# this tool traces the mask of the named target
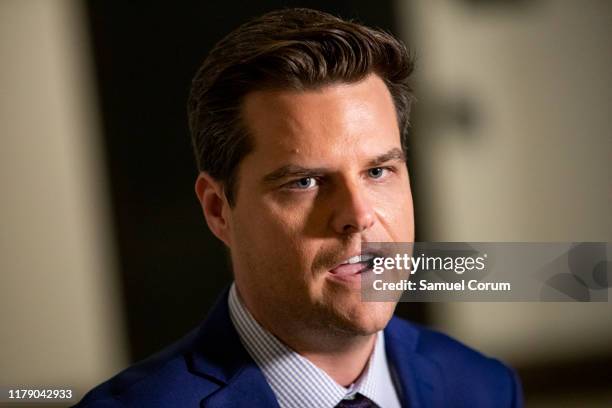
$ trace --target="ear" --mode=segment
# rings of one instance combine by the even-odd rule
[[[203,213],[209,228],[215,236],[231,248],[231,234],[229,221],[230,207],[225,196],[222,183],[204,172],[200,172],[196,180],[195,187],[195,192],[200,202]]]

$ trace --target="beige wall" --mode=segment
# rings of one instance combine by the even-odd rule
[[[467,96],[479,114],[475,127],[468,129],[441,123],[443,118],[431,112],[420,123],[417,118],[415,151],[422,165],[419,169],[429,216],[424,222],[426,239],[433,241],[610,241],[612,234],[611,190],[612,126],[610,119],[612,103],[612,55],[609,48],[612,35],[612,2],[592,0],[586,1],[560,0],[521,2],[476,7],[457,0],[398,1],[399,14],[412,23],[404,28],[418,56],[418,90],[420,103],[432,109],[442,101],[455,100]],[[610,304],[476,303],[455,303],[435,305],[437,326],[479,349],[519,364],[608,352],[612,343],[612,308]]]
[[[106,181],[103,171],[98,127],[91,80],[92,76],[87,37],[80,2],[63,0],[2,0],[0,4],[0,164],[1,207],[0,224],[0,385],[65,385],[81,391],[104,379],[125,364],[123,325],[118,312],[120,298],[116,281],[114,249],[112,245]]]

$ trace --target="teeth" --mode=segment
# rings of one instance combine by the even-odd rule
[[[366,262],[372,259],[374,255],[366,254],[362,254],[364,255],[360,255],[354,256],[343,262],[343,264],[353,264],[362,262]]]

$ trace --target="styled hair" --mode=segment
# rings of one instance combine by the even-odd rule
[[[268,89],[310,90],[336,83],[354,83],[375,72],[386,84],[394,101],[402,143],[402,148],[406,149],[406,133],[413,96],[407,80],[414,68],[413,59],[403,44],[388,33],[353,22],[344,20],[323,12],[302,8],[272,11],[238,27],[215,45],[194,77],[188,102],[189,124],[198,170],[222,182],[224,193],[230,205],[234,205],[238,166],[243,158],[255,147],[241,116],[241,109],[244,98],[250,92]]]

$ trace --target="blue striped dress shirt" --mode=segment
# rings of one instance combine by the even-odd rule
[[[348,388],[342,386],[333,380],[328,374],[305,358],[291,349],[259,324],[241,302],[234,282],[230,289],[228,300],[230,315],[233,323],[245,348],[261,370],[282,408],[322,407],[335,407],[341,400],[354,397],[356,393],[362,394],[382,408],[397,408],[401,406],[389,369],[384,346],[384,331],[378,332],[374,350],[371,355],[367,366],[355,383]]]

